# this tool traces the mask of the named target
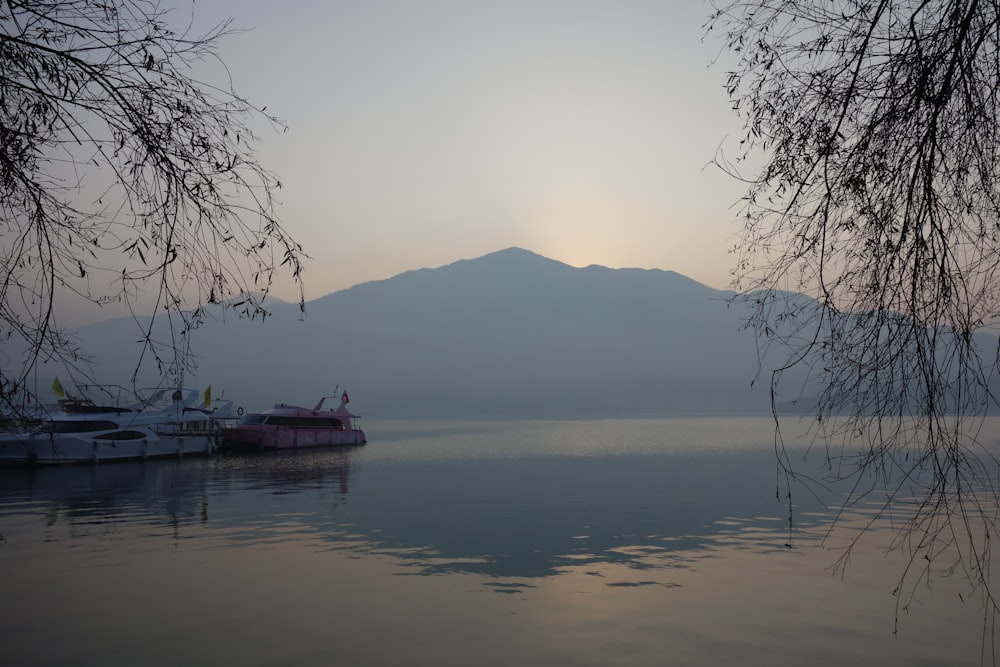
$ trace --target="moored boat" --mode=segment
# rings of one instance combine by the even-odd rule
[[[231,400],[211,400],[210,389],[203,394],[199,389],[174,387],[141,391],[133,402],[120,406],[100,405],[86,399],[64,399],[33,428],[0,434],[0,464],[52,465],[202,455],[208,455],[216,449],[221,425],[236,418]]]
[[[237,424],[223,428],[221,436],[221,447],[228,449],[290,449],[367,444],[366,435],[357,425],[358,416],[346,410],[349,399],[346,391],[341,394],[339,407],[331,410],[323,410],[323,405],[327,397],[322,397],[314,408],[307,408],[278,403],[269,410],[244,416]]]

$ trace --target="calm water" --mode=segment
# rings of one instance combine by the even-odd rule
[[[901,614],[898,634],[893,635],[897,599],[892,594],[906,559],[883,551],[893,533],[879,526],[867,536],[842,577],[830,569],[866,508],[859,507],[826,542],[821,542],[831,514],[807,493],[797,493],[793,545],[789,549],[788,510],[779,500],[770,422],[765,419],[676,420],[478,424],[367,424],[370,444],[362,448],[38,470],[0,470],[0,616],[0,660],[6,665],[582,665],[979,665],[984,612],[957,578],[936,580]]]

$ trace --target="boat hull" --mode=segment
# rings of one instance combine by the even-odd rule
[[[198,456],[207,456],[215,451],[217,443],[215,435],[208,434],[169,436],[147,439],[122,441],[50,436],[46,434],[7,435],[0,440],[0,465],[45,465],[90,464],[113,461],[136,460]]]
[[[318,429],[257,426],[253,427],[238,426],[223,429],[220,447],[226,449],[241,449],[280,450],[340,446],[363,445],[367,442],[364,432],[360,429]]]

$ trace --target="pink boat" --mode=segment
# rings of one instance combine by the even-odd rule
[[[349,399],[346,391],[342,393],[339,407],[334,410],[322,410],[326,397],[321,398],[317,405],[311,409],[283,404],[278,404],[265,412],[248,414],[235,425],[222,430],[221,447],[239,449],[288,449],[367,444],[367,440],[363,431],[354,424],[359,417],[346,410]]]

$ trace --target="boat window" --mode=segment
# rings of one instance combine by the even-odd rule
[[[94,439],[107,440],[137,440],[146,438],[148,435],[140,431],[124,430],[98,436]]]
[[[267,418],[266,415],[256,414],[252,414],[244,417],[240,422],[240,424],[245,425],[256,425],[264,423]]]
[[[44,432],[59,433],[75,433],[105,431],[118,428],[118,424],[112,421],[102,420],[89,420],[85,421],[46,421],[41,425],[40,430]]]
[[[303,429],[323,429],[344,430],[344,424],[340,419],[334,418],[310,417],[284,416],[270,416],[267,425],[285,426]]]

